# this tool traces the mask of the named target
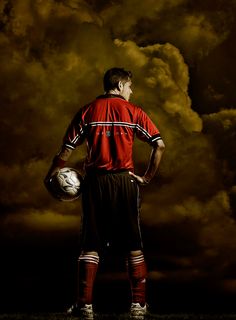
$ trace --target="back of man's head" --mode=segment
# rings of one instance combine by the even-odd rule
[[[123,82],[124,83],[128,81],[132,78],[132,74],[131,71],[128,71],[123,68],[119,68],[115,67],[108,70],[106,72],[103,79],[103,83],[105,92],[108,92],[109,90],[118,89],[118,85],[119,81]]]

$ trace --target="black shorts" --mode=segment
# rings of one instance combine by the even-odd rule
[[[107,247],[110,247],[120,251],[126,252],[138,250],[142,250],[142,244],[139,220],[139,209],[140,205],[139,192],[139,188],[137,182],[129,175],[128,171],[117,173],[98,173],[88,174],[85,178],[82,196],[83,217],[82,220],[82,250],[87,251],[99,251]]]

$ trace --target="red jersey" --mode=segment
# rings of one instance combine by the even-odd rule
[[[135,135],[140,139],[152,145],[154,141],[161,139],[159,131],[144,111],[139,107],[125,100],[122,96],[108,94],[99,97],[89,104],[80,109],[72,121],[68,128],[64,138],[64,146],[71,149],[75,149],[79,145],[85,140],[87,144],[87,157],[85,163],[85,167],[86,171],[93,170],[102,170],[111,171],[128,170],[133,171],[133,160],[132,153],[133,143]]]

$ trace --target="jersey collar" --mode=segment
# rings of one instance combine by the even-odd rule
[[[112,98],[120,98],[124,100],[126,99],[122,96],[117,94],[111,94],[107,93],[109,94],[104,94],[97,97],[97,99]]]

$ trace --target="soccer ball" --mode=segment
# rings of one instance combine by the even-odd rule
[[[58,199],[62,201],[71,201],[75,200],[80,196],[82,189],[83,178],[82,177],[78,172],[78,171],[72,168],[66,167],[65,167],[61,169],[50,179],[50,189],[53,196]]]

